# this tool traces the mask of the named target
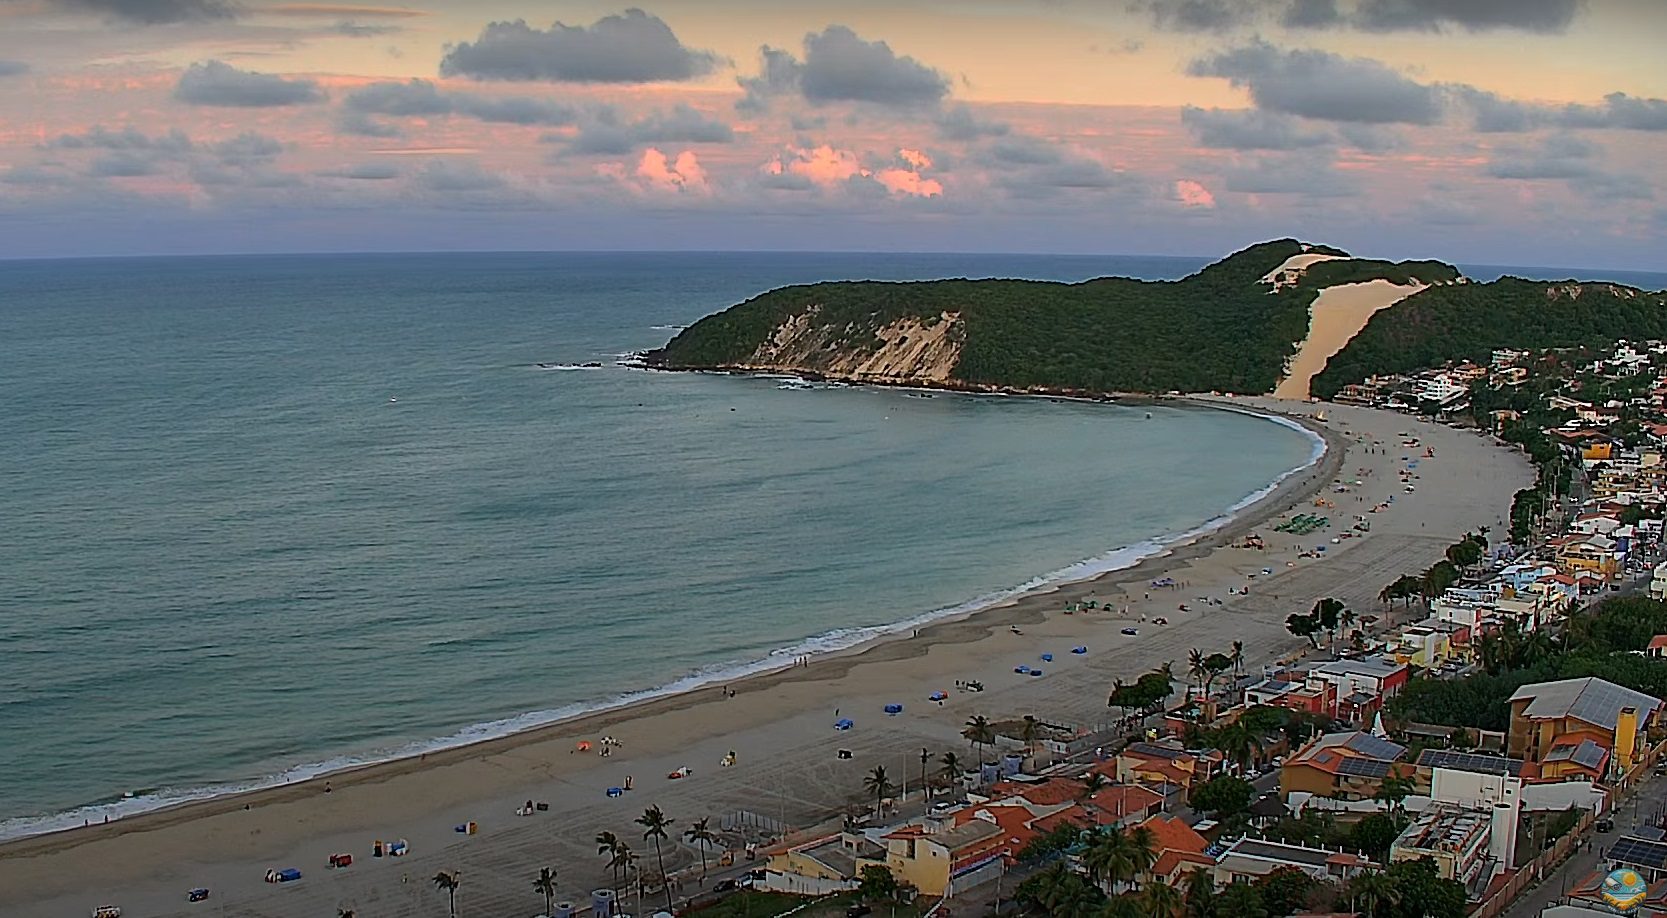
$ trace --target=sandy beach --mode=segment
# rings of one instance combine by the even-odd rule
[[[83,914],[95,904],[119,904],[126,918],[169,915],[314,916],[349,907],[362,917],[444,914],[444,897],[428,882],[437,870],[460,870],[459,911],[466,915],[533,915],[544,907],[531,882],[541,865],[557,868],[562,899],[583,902],[608,874],[592,840],[598,831],[613,831],[653,858],[633,819],[654,804],[675,820],[674,834],[701,818],[813,826],[863,795],[861,780],[876,764],[918,783],[920,751],[968,753],[960,726],[975,713],[999,720],[1029,715],[1087,729],[1116,719],[1105,699],[1111,683],[1174,660],[1181,675],[1188,649],[1221,650],[1242,639],[1248,670],[1307,646],[1284,630],[1284,618],[1332,595],[1362,614],[1385,614],[1376,593],[1397,576],[1426,568],[1461,532],[1485,525],[1499,532],[1513,492],[1532,481],[1528,463],[1490,438],[1368,409],[1236,397],[1223,402],[1296,416],[1325,433],[1330,448],[1317,467],[1291,479],[1228,527],[1127,570],[1022,596],[992,609],[729,685],[653,701],[484,743],[332,775],[327,779],[199,803],[0,846],[0,913],[10,918]],[[1332,527],[1300,538],[1271,531],[1275,518],[1296,512],[1329,515]],[[372,840],[409,839],[413,854],[399,859],[371,859]],[[624,744],[608,757],[574,751],[576,743],[607,735]],[[302,881],[275,887],[261,881],[266,869],[291,866],[305,872]],[[668,870],[694,862],[695,850],[679,843],[667,847]],[[1332,545],[1358,513],[1369,517],[1370,533]],[[1065,605],[1088,597],[1120,611],[1065,614]],[[1404,457],[1421,459],[1411,493],[1395,475]],[[522,818],[515,812],[527,799],[550,803],[549,811]],[[1411,431],[1435,452],[1400,448],[1400,431]],[[329,853],[352,852],[352,868],[325,870]],[[1265,551],[1236,547],[1252,529],[1266,539]],[[185,890],[212,887],[210,902],[187,905]],[[615,800],[604,793],[630,776],[635,789]],[[955,689],[959,680],[981,680],[988,690],[974,694]],[[1021,662],[1045,668],[1040,679],[1013,673]],[[850,732],[832,730],[836,716],[856,720]],[[478,835],[457,834],[454,824],[478,822]],[[1160,577],[1172,577],[1181,589],[1150,589]],[[899,717],[881,713],[889,701],[906,705]],[[671,782],[666,773],[683,765],[694,772]],[[939,688],[950,693],[942,706],[926,701]],[[733,750],[738,764],[720,769],[719,760]],[[1298,557],[1323,543],[1324,558]],[[1388,511],[1368,512],[1393,495]]]

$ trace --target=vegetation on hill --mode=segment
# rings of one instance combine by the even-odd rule
[[[953,332],[960,347],[951,381],[974,386],[1083,392],[1227,391],[1253,393],[1271,391],[1308,329],[1308,308],[1322,285],[1303,283],[1275,291],[1261,279],[1293,256],[1305,251],[1346,256],[1341,251],[1285,239],[1251,246],[1176,282],[1104,278],[1073,284],[1015,280],[948,280],[904,283],[842,282],[786,287],[771,291],[696,323],[647,358],[650,365],[673,369],[714,369],[752,365],[758,350],[794,318],[835,332],[819,352],[828,355],[791,368],[813,373],[825,371],[835,355],[870,354],[885,343],[875,333],[903,319],[933,327],[946,314],[959,316]],[[1372,279],[1445,279],[1457,274],[1448,266],[1422,262],[1397,264],[1350,259],[1316,264],[1335,283]]]
[[[1359,382],[1371,375],[1405,373],[1467,359],[1485,364],[1494,348],[1539,349],[1558,347],[1606,347],[1620,339],[1667,339],[1667,297],[1613,284],[1565,282],[1537,282],[1508,277],[1486,284],[1465,283],[1431,287],[1376,313],[1356,336],[1312,380],[1311,391],[1324,399],[1334,396],[1344,385]]]
[[[1454,282],[1461,276],[1457,268],[1441,262],[1428,260],[1393,262],[1380,260],[1352,259],[1321,261],[1308,267],[1299,282],[1300,286],[1316,289],[1382,279],[1398,285],[1414,283],[1432,284]]]

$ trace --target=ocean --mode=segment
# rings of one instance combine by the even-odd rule
[[[726,679],[990,602],[1027,586],[1126,565],[1177,535],[1207,525],[1313,455],[1312,438],[1272,422],[1223,412],[946,395],[925,399],[883,389],[782,389],[778,380],[631,370],[616,359],[663,343],[681,326],[772,286],[828,279],[1005,276],[1073,280],[1109,274],[1178,278],[1202,259],[933,255],[461,254],[123,259],[0,263],[0,737],[0,837],[28,834],[509,732],[619,701]]]

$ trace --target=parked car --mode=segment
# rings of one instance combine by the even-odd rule
[[[1614,830],[1615,826],[1613,819],[1609,818],[1603,818],[1595,821],[1595,827],[1598,832],[1602,833],[1606,833]]]
[[[873,910],[870,906],[866,904],[859,903],[851,906],[847,909],[846,914],[847,918],[860,918],[871,914]]]
[[[738,880],[732,878],[719,880],[712,889],[716,893],[725,893],[734,891],[740,888]]]

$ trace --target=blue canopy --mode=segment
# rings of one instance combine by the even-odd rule
[[[1053,662],[1053,653],[1042,653],[1041,656],[1041,660],[1045,662]]]
[[[837,730],[848,730],[854,727],[854,721],[848,718],[841,718],[835,722],[834,727]]]
[[[903,705],[899,703],[889,703],[884,706],[884,711],[889,715],[893,715],[901,713],[903,710]]]
[[[1078,655],[1086,654],[1088,650],[1086,646],[1079,646],[1071,648],[1071,653]]]

